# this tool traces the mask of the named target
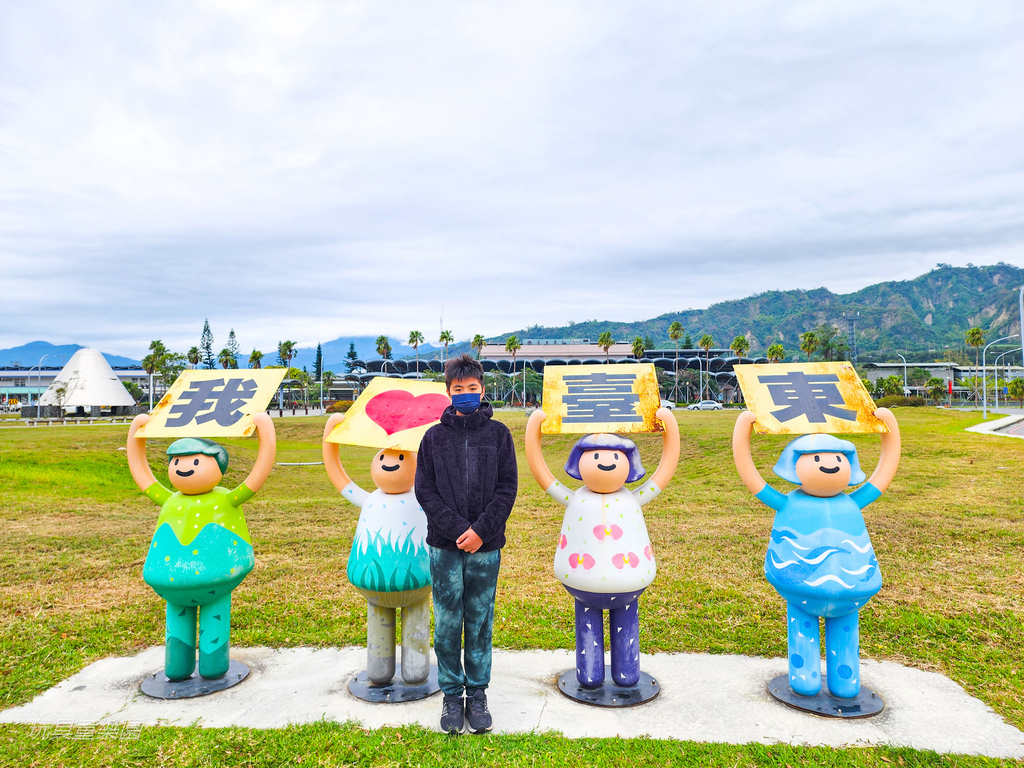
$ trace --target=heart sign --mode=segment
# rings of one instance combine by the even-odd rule
[[[388,435],[436,422],[450,402],[447,396],[433,393],[416,396],[406,390],[391,390],[376,395],[366,403],[365,410],[366,416],[385,431]]]
[[[416,451],[425,432],[438,421],[450,402],[444,383],[420,380],[407,380],[380,376],[372,379],[346,413],[344,421],[336,426],[325,440],[335,443],[368,447]]]

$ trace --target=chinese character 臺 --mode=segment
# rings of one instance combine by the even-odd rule
[[[634,374],[597,373],[564,375],[563,380],[568,388],[568,394],[561,399],[566,406],[568,412],[562,420],[563,424],[598,422],[602,423],[640,423],[644,420],[637,412],[636,408],[640,401],[639,396],[633,392],[633,384],[636,378]]]

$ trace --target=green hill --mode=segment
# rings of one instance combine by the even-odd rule
[[[675,346],[668,338],[668,326],[677,319],[696,342],[704,333],[711,333],[717,346],[727,347],[736,335],[746,335],[751,345],[750,355],[763,353],[767,346],[778,341],[791,353],[799,348],[799,335],[822,323],[830,323],[847,332],[847,318],[855,318],[859,362],[890,359],[899,351],[915,363],[963,353],[965,330],[979,325],[990,339],[1019,332],[1018,295],[1024,280],[1024,269],[1002,263],[993,266],[956,268],[944,264],[913,280],[878,283],[851,294],[835,294],[824,288],[811,290],[771,291],[741,299],[717,303],[705,309],[688,309],[633,323],[594,320],[557,327],[532,326],[512,333],[521,338],[588,338],[596,341],[601,332],[609,330],[617,341],[650,336],[658,348]],[[510,333],[488,340],[501,345]]]

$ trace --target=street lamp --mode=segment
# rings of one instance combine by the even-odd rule
[[[988,347],[1000,342],[1013,338],[1013,335],[1009,335],[993,341],[984,347],[982,359],[983,363],[983,419],[987,418],[987,382],[985,357]]]
[[[44,354],[40,359],[38,366],[32,367],[38,369],[37,382],[38,380],[38,388],[41,390],[41,366],[43,361],[48,355]],[[41,417],[41,392],[37,393],[37,418]],[[29,370],[29,381],[30,383],[31,371],[31,367]]]
[[[995,390],[995,399],[994,412],[998,409],[999,405],[998,398],[999,389],[998,384],[998,362],[1000,358],[1008,354],[1012,354],[1023,349],[1021,348],[1015,348],[1003,352],[996,356],[994,363],[995,377],[996,381]]]
[[[903,361],[904,369],[904,377],[903,375],[904,383],[904,395],[908,394],[907,369],[907,362],[905,358],[902,354],[896,353]]]

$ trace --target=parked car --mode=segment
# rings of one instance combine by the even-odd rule
[[[704,400],[694,403],[688,406],[688,410],[722,410],[723,406],[719,402],[712,400]]]
[[[676,408],[676,404],[666,399],[661,399],[660,403],[660,407],[665,408],[672,410]]]

